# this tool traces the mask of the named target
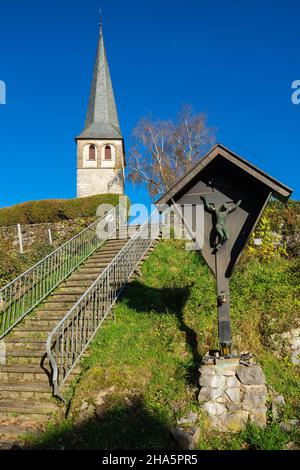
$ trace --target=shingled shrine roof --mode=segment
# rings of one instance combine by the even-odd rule
[[[254,165],[220,144],[217,144],[198,162],[162,196],[154,203],[158,205],[167,204],[189,184],[208,164],[218,157],[222,157],[229,161],[244,171],[260,181],[263,184],[268,187],[275,197],[284,202],[289,198],[293,190],[276,180]]]

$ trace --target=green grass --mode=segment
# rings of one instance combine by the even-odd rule
[[[89,355],[82,361],[83,371],[70,403],[68,418],[51,425],[39,443],[35,441],[32,445],[44,448],[89,449],[135,449],[142,448],[169,449],[177,448],[171,437],[170,430],[176,423],[177,419],[192,410],[199,412],[199,425],[201,429],[200,449],[281,449],[287,442],[300,438],[290,433],[284,433],[270,415],[268,427],[262,430],[251,424],[241,433],[226,436],[208,431],[205,418],[197,401],[197,371],[202,355],[209,349],[217,346],[215,295],[214,279],[197,253],[185,251],[182,241],[169,240],[161,242],[143,266],[141,281],[135,281],[124,294],[116,309],[116,323],[107,321],[97,334],[89,350]],[[299,288],[290,275],[294,268],[294,262],[279,259],[264,264],[255,261],[240,265],[232,280],[232,315],[234,348],[251,350],[262,364],[269,384],[285,396],[287,404],[284,412],[287,417],[299,416],[298,399],[300,387],[299,371],[293,366],[286,367],[286,362],[275,359],[264,336],[266,331],[279,331],[288,323],[293,324],[295,314],[299,315]],[[80,407],[84,401],[95,405],[103,392],[102,401],[98,406],[98,419],[88,418],[82,422],[78,421]]]
[[[285,445],[289,442],[296,442],[300,438],[293,432],[287,433],[282,431],[278,423],[274,422],[270,422],[267,427],[263,429],[249,422],[246,427],[242,432],[235,434],[221,434],[213,432],[203,432],[204,437],[200,442],[199,448],[202,450],[283,450]]]

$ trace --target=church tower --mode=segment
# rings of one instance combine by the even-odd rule
[[[119,124],[117,112],[106,53],[104,43],[102,25],[100,25],[100,33],[87,112],[84,128],[80,135],[76,137],[77,149],[77,197],[81,197],[107,193],[124,194],[124,176],[125,158],[124,143]]]

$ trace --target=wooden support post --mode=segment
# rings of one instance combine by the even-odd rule
[[[218,323],[218,330],[220,347],[222,356],[228,356],[231,352],[231,334],[230,311],[230,303],[229,280],[225,275],[226,269],[228,265],[228,246],[226,242],[215,254],[216,272],[217,294]]]

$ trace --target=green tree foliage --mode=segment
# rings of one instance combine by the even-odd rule
[[[298,257],[300,253],[300,202],[292,200],[285,204],[275,201],[271,201],[265,210],[255,230],[252,234],[245,254],[245,260],[249,257],[264,260],[269,260],[277,256],[289,256]],[[260,244],[256,245],[254,240],[260,240]]]

